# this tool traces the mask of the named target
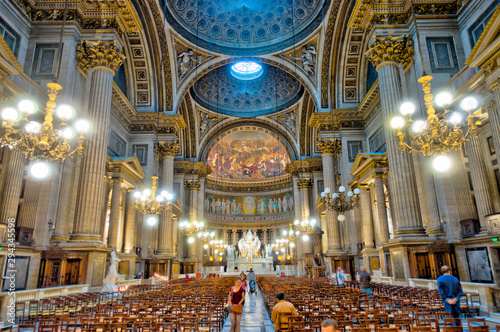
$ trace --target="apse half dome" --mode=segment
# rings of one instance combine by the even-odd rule
[[[258,66],[249,65],[237,66],[242,62],[230,63],[217,68],[207,73],[192,86],[190,92],[195,102],[207,109],[217,113],[242,118],[250,118],[275,113],[291,106],[299,101],[304,91],[303,85],[291,75],[276,67],[257,61],[251,61]],[[247,74],[253,79],[241,79]],[[237,73],[234,69],[242,71]]]

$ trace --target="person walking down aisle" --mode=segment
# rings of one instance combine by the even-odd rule
[[[287,321],[283,320],[280,316],[284,313],[292,313],[294,317],[298,315],[296,310],[293,304],[284,300],[285,296],[284,293],[278,293],[276,296],[278,302],[274,307],[272,313],[271,321],[274,323],[274,330],[279,332],[281,323],[287,323]]]
[[[248,290],[249,292],[252,288],[255,292],[256,290],[257,285],[256,282],[256,277],[255,273],[251,267],[250,270],[248,274],[248,281],[249,285]]]
[[[371,277],[369,273],[367,272],[367,268],[364,266],[363,265],[360,269],[361,272],[359,274],[360,287],[362,290],[363,291],[371,294],[372,293],[370,280],[371,282]]]
[[[232,286],[229,295],[229,302],[231,305],[230,313],[231,327],[230,332],[240,332],[240,327],[242,312],[242,304],[245,297],[245,293],[244,289],[241,284],[241,279],[237,278],[233,287]]]
[[[441,273],[444,274],[437,279],[437,284],[439,293],[444,304],[445,311],[450,312],[453,319],[454,318],[460,318],[460,299],[463,294],[462,287],[460,281],[456,277],[452,276],[449,266],[445,265],[441,267]]]

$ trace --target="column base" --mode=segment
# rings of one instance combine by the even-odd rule
[[[398,237],[408,237],[423,236],[427,236],[425,229],[423,227],[419,226],[420,227],[415,227],[401,228],[396,230],[395,232],[395,236]]]
[[[156,254],[154,256],[155,258],[160,259],[172,259],[174,256],[173,252],[170,250],[157,250]]]
[[[325,256],[339,256],[345,254],[345,253],[341,247],[329,247],[326,253],[325,252]]]
[[[445,236],[444,228],[441,226],[435,228],[429,229],[426,230],[427,235],[432,236]]]
[[[49,243],[65,242],[69,240],[70,238],[70,237],[65,235],[59,234],[53,234],[50,240],[49,239]]]
[[[101,236],[100,234],[84,233],[72,233],[69,239],[69,242],[102,242]]]

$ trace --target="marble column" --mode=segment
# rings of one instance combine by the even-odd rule
[[[374,181],[375,194],[376,202],[376,211],[378,218],[379,227],[380,233],[380,242],[382,245],[389,240],[389,232],[386,203],[384,188],[383,175],[376,175]]]
[[[1,171],[6,173],[3,183],[3,193],[1,202],[0,219],[0,223],[7,224],[9,219],[15,219],[17,215],[22,186],[25,164],[25,158],[23,154],[15,150],[10,150],[8,153],[8,158],[3,166],[7,166]]]
[[[237,244],[237,230],[235,229],[233,229],[231,235],[231,244],[234,246],[238,245]]]
[[[196,220],[197,222],[198,212],[197,210],[198,206],[197,202],[198,194],[201,185],[199,180],[186,180],[185,183],[189,189],[190,195],[190,204],[191,222]],[[193,260],[198,260],[197,253],[197,248],[198,242],[195,235],[194,239],[195,239],[193,243],[188,244],[188,259]]]
[[[466,147],[472,181],[479,220],[480,220],[481,232],[486,232],[487,226],[484,217],[494,212],[490,194],[490,190],[489,188],[485,162],[483,158],[483,154],[478,137],[470,135],[467,142],[465,143]]]
[[[419,207],[416,180],[412,159],[408,152],[400,153],[398,149],[398,141],[394,138],[395,132],[390,126],[390,122],[393,116],[399,115],[399,107],[403,100],[399,67],[401,63],[405,69],[412,63],[413,45],[412,38],[407,36],[395,37],[390,36],[385,38],[377,38],[373,46],[368,47],[368,58],[376,68],[378,73],[381,102],[382,107],[389,167],[390,171],[389,184],[391,191],[391,205],[395,227],[396,236],[422,236],[426,234],[423,227]]]
[[[422,178],[423,189],[424,195],[424,202],[426,210],[427,224],[426,234],[430,235],[439,236],[444,235],[444,230],[441,224],[441,218],[439,214],[438,200],[437,200],[435,184],[433,174],[433,169],[430,163],[431,159],[423,156],[422,154],[418,156],[419,161],[418,161],[420,169],[420,175]]]
[[[66,159],[62,165],[62,173],[60,193],[58,200],[58,204],[55,225],[55,230],[50,241],[66,242],[69,238],[69,233],[72,226],[69,219],[70,209],[71,194],[73,187],[73,182],[76,160],[72,158]],[[80,156],[76,156],[75,158],[80,158]]]
[[[500,82],[497,80],[496,84],[492,88],[495,98],[495,102],[491,102],[486,105],[486,110],[488,114],[492,136],[493,141],[498,161],[500,161],[500,118],[499,114],[500,110]]]
[[[109,221],[108,240],[108,246],[118,250],[121,249],[118,247],[119,243],[118,239],[119,235],[120,209],[121,185],[123,180],[119,178],[114,178],[112,186],[111,201],[111,208]]]
[[[372,217],[370,197],[370,194],[366,186],[360,186],[360,205],[362,220],[362,232],[363,230],[362,236],[365,248],[374,248],[374,230]],[[351,220],[354,222],[354,219]]]
[[[79,69],[85,74],[92,70],[88,107],[88,119],[92,128],[88,135],[85,154],[82,165],[82,171],[81,184],[79,192],[77,214],[71,241],[92,242],[100,242],[102,234],[99,234],[103,207],[105,203],[103,188],[103,183],[106,173],[106,163],[110,122],[113,76],[125,57],[114,41],[105,42],[82,41],[77,45],[76,57],[79,62]]]
[[[32,177],[28,177],[26,183],[24,193],[24,201],[21,207],[19,215],[19,221],[18,226],[29,229],[33,232],[37,216],[38,207],[40,192],[41,185],[41,181]],[[58,224],[56,221],[56,233],[58,229]]]
[[[223,229],[223,244],[225,245],[229,244],[229,236],[228,231],[227,229]]]
[[[268,234],[267,229],[264,229],[262,230],[263,234],[263,239],[262,244],[267,245],[268,243]]]
[[[292,178],[293,199],[295,219],[297,220],[301,220],[303,218],[302,213],[301,206],[300,191],[298,187],[298,178],[295,174]]]
[[[309,219],[310,215],[309,191],[309,189],[313,183],[313,179],[309,178],[299,178],[297,184],[300,191],[301,198],[302,202],[302,217],[305,221],[305,219]],[[296,245],[301,248],[301,256],[312,252],[312,247],[311,242],[301,241]],[[298,258],[303,259],[303,256]]]
[[[160,190],[165,190],[173,194],[174,159],[179,147],[178,143],[160,142],[155,148],[155,152],[159,158],[161,158],[163,162],[162,171],[161,186]],[[169,210],[160,216],[158,235],[158,255],[167,254],[172,254],[172,239],[171,235],[172,229],[172,214],[171,210]]]
[[[126,194],[126,213],[125,226],[124,247],[123,249],[125,253],[133,253],[133,251],[135,240],[136,218],[135,201],[133,197],[133,192],[131,191]]]

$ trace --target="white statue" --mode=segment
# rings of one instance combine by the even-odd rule
[[[266,257],[264,258],[272,258],[272,246],[269,244],[267,244],[266,247]]]
[[[205,132],[209,129],[211,125],[214,120],[212,117],[211,119],[209,113],[202,113],[200,117],[200,131],[201,135],[205,134]]]
[[[102,292],[115,292],[118,290],[118,286],[115,285],[118,275],[117,268],[117,264],[122,260],[118,258],[117,258],[114,249],[111,253],[110,264],[108,272],[106,276],[103,281],[103,285]]]
[[[228,259],[234,259],[234,249],[233,245],[228,245],[227,248],[227,255]]]
[[[290,112],[285,114],[285,118],[283,122],[287,128],[293,132],[295,131],[296,126],[295,111]]]
[[[248,230],[243,238],[239,240],[238,245],[238,246],[240,253],[240,257],[249,257],[247,258],[255,257],[259,257],[259,253],[261,245],[261,241],[259,240],[257,236],[252,234],[251,230]]]
[[[180,53],[178,56],[178,63],[179,77],[182,78],[193,68],[198,64],[196,63],[200,63],[202,58],[200,54],[197,58],[194,55],[194,54],[193,50],[188,50],[190,51]]]
[[[296,60],[300,60],[302,68],[311,76],[315,76],[316,60],[316,51],[315,47],[311,45],[308,50],[305,44],[302,48],[302,51],[299,57],[296,57],[292,54],[290,54],[291,58]]]

